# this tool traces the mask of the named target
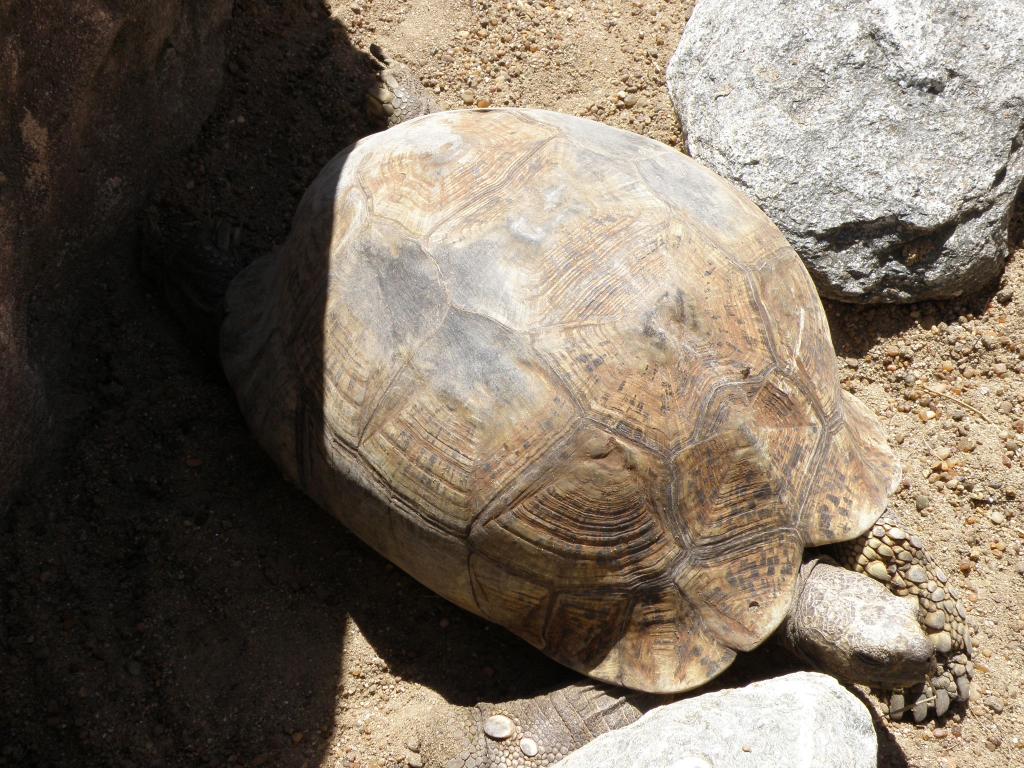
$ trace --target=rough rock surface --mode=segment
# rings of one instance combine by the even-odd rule
[[[870,716],[865,706],[832,678],[818,673],[799,672],[738,688],[709,693],[656,708],[631,725],[603,735],[556,764],[557,768],[760,768],[783,765],[789,768],[873,768],[876,764],[876,739]]]
[[[115,257],[110,241],[144,201],[159,161],[191,139],[212,106],[219,86],[224,32],[233,0],[76,0],[55,14],[52,4],[26,0],[0,0],[4,31],[0,44],[0,243],[0,464],[0,510],[4,507],[22,471],[45,432],[48,416],[45,391],[56,380],[69,353],[66,333],[89,290],[89,277],[98,261]]]
[[[699,0],[668,69],[668,85],[691,154],[744,187],[781,228],[805,260],[823,295],[853,302],[904,302],[966,295],[988,285],[1000,274],[1007,255],[1007,221],[1024,174],[1024,5],[996,0],[919,0],[895,3],[884,0]]]

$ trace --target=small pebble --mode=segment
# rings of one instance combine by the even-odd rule
[[[1000,698],[992,695],[985,697],[984,705],[993,712],[1000,715],[1003,711],[1003,704]]]
[[[532,738],[524,737],[520,742],[520,748],[523,754],[528,757],[533,757],[537,755],[538,751],[538,745]]]
[[[504,715],[492,715],[484,723],[483,730],[488,737],[494,740],[503,740],[509,738],[512,734],[514,730],[514,725],[511,719]]]
[[[890,698],[889,705],[889,711],[891,716],[897,717],[901,716],[905,706],[905,699],[903,694],[899,693],[893,693]]]
[[[924,701],[918,701],[911,709],[911,713],[913,718],[916,723],[922,723],[928,714],[928,702]]]
[[[936,692],[936,698],[934,704],[936,715],[940,717],[944,715],[949,709],[951,701],[948,692],[944,689],[939,688]]]
[[[919,584],[925,583],[928,579],[928,575],[924,568],[916,564],[912,564],[906,571],[904,575],[910,581]]]
[[[918,511],[922,511],[928,509],[931,505],[931,501],[929,496],[921,494],[917,496],[915,500],[916,507]]]
[[[958,701],[967,701],[970,696],[970,681],[965,677],[958,677],[956,680]]]
[[[952,647],[952,639],[948,632],[944,631],[934,633],[929,636],[936,650],[941,653],[949,653]]]

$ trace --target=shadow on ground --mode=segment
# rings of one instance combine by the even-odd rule
[[[3,572],[0,689],[0,765],[198,766],[240,764],[319,765],[333,725],[346,621],[345,602],[368,581],[386,584],[385,565],[285,483],[251,440],[215,362],[196,353],[197,340],[179,332],[132,265],[141,245],[132,232],[113,248],[124,255],[82,289],[92,297],[75,331],[73,363],[53,394],[52,407],[73,437],[67,444],[56,443],[2,523],[0,562]],[[375,67],[369,57],[356,51],[320,2],[237,0],[229,36],[228,73],[217,109],[192,149],[171,163],[142,222],[146,251],[173,263],[199,252],[217,257],[223,270],[233,271],[282,240],[301,192],[326,160],[371,129],[362,104]]]

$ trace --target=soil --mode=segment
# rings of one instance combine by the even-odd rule
[[[210,350],[209,329],[199,322],[185,329],[171,318],[162,288],[133,267],[136,256],[184,259],[201,249],[222,256],[225,275],[282,241],[302,189],[334,152],[375,128],[364,112],[364,94],[375,73],[371,42],[414,69],[447,108],[473,104],[536,106],[584,115],[677,145],[680,138],[662,76],[688,16],[689,4],[610,0],[493,3],[449,0],[237,1],[231,33],[229,71],[219,105],[191,149],[161,170],[159,191],[140,222],[141,239],[125,233],[121,268],[97,273],[87,287],[93,307],[75,332],[75,358],[51,396],[61,412],[50,454],[2,524],[0,604],[0,766],[415,766],[421,725],[449,707],[528,695],[572,676],[518,640],[436,597],[373,553],[284,481],[250,438]],[[924,727],[878,720],[880,765],[977,768],[1024,764],[1024,509],[1024,266],[1019,205],[1013,235],[1017,250],[1000,285],[971,301],[882,308],[826,305],[845,385],[880,414],[903,463],[905,479],[892,504],[908,527],[921,534],[967,599],[976,650],[975,689],[969,706]],[[768,652],[737,666],[723,681],[733,685],[778,671],[776,655]]]

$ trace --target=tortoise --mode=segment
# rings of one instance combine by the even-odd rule
[[[629,700],[602,721],[611,727],[658,697],[699,688],[775,633],[810,662],[847,680],[889,690],[890,716],[939,714],[970,695],[971,644],[960,599],[918,538],[901,527],[886,504],[901,475],[878,420],[840,384],[827,320],[811,279],[795,252],[763,213],[731,184],[667,145],[588,120],[544,111],[512,108],[434,112],[358,141],[331,160],[303,196],[286,243],[246,268],[229,287],[220,335],[222,364],[253,434],[289,478],[375,550],[450,602],[505,627],[554,659],[596,681],[653,695],[623,699],[617,688],[578,686],[531,701],[476,709],[453,765],[544,764],[585,738],[565,712],[610,712],[601,702]],[[358,501],[353,481],[378,502]]]

